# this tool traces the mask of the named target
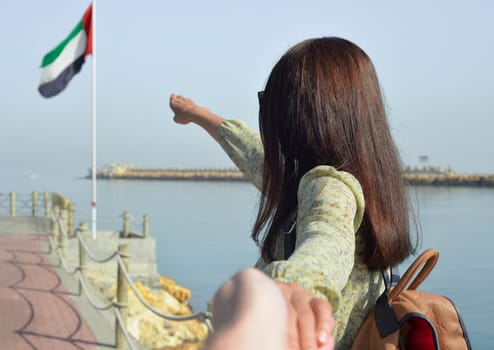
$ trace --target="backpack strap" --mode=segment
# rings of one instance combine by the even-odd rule
[[[434,249],[427,249],[419,256],[416,259],[410,266],[398,282],[395,287],[390,290],[389,294],[389,298],[392,299],[399,295],[404,289],[409,289],[414,290],[422,283],[432,270],[436,264],[438,260],[439,256],[439,252]]]
[[[374,313],[375,323],[379,332],[380,337],[383,338],[393,333],[400,328],[400,324],[389,302],[388,296],[388,292],[386,289],[377,300],[374,309]]]
[[[427,249],[414,261],[401,278],[396,267],[392,267],[382,271],[385,286],[385,290],[378,299],[376,303],[374,316],[376,325],[379,332],[380,337],[383,338],[397,331],[400,327],[400,323],[395,314],[389,302],[396,297],[405,289],[415,289],[420,285],[433,269],[437,262],[439,255],[438,251],[434,249]],[[409,286],[409,281],[416,275],[416,276]],[[420,267],[421,269],[417,274]]]
[[[385,288],[388,291],[398,283],[400,279],[400,275],[399,271],[398,266],[392,266],[385,270],[381,270],[384,282]]]
[[[381,271],[383,277],[385,289],[381,295],[377,300],[374,309],[374,313],[375,323],[379,332],[380,337],[383,338],[395,332],[400,326],[399,322],[389,302],[388,295],[391,289],[399,280],[399,276],[395,267],[391,267]]]
[[[392,273],[390,268],[387,269],[382,271],[381,271],[383,278],[385,289],[385,291],[389,291],[391,287],[391,283]]]
[[[390,267],[390,273],[391,277],[390,282],[391,287],[395,286],[399,281],[401,277],[400,276],[399,270],[398,266],[394,266]]]

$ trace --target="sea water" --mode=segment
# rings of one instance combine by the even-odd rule
[[[144,213],[150,216],[150,233],[156,240],[158,269],[160,273],[175,280],[180,284],[192,290],[191,305],[195,311],[204,310],[219,284],[241,268],[253,265],[258,256],[258,250],[250,238],[250,230],[256,215],[258,200],[257,190],[247,183],[227,182],[147,181],[133,180],[100,180],[98,184],[98,227],[102,229],[121,229],[123,211],[129,211],[133,219],[133,228],[138,230]],[[419,289],[446,295],[454,301],[465,321],[474,350],[494,350],[494,333],[491,329],[494,322],[494,265],[491,258],[494,245],[491,219],[494,215],[494,188],[481,188],[409,187],[414,204],[414,211],[420,235],[420,251],[432,246],[440,251],[440,258],[437,266]],[[55,191],[71,197],[76,204],[76,221],[90,221],[91,184],[89,180],[64,175],[58,172],[38,174],[2,170],[0,174],[1,192],[5,195],[10,189],[24,194],[33,191]]]

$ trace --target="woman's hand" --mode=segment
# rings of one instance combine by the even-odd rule
[[[201,113],[201,108],[196,105],[191,99],[182,96],[174,93],[170,96],[169,103],[170,107],[174,113],[174,117],[173,118],[176,123],[183,124],[187,124],[194,121],[198,118]],[[202,108],[204,110],[206,108]]]
[[[326,350],[333,349],[334,345],[334,340],[332,335],[335,325],[335,321],[332,315],[332,309],[330,304],[325,300],[318,298],[295,283],[288,283],[276,282],[286,301],[288,312],[288,345],[290,350]]]
[[[194,101],[190,99],[174,93],[170,95],[169,104],[170,107],[174,113],[174,121],[179,124],[185,124],[194,123],[205,129],[213,138],[217,139],[217,129],[224,119],[221,117],[212,113],[206,108],[197,106]]]

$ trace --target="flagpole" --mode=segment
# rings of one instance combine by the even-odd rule
[[[96,49],[96,0],[92,0],[92,124],[92,192],[92,231],[93,239],[96,239],[96,230],[97,232],[96,223],[97,218],[96,203],[96,170],[97,172],[96,165],[96,56],[97,58]]]

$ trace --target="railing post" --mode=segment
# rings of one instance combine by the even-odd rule
[[[130,234],[130,215],[126,210],[123,214],[123,237],[127,238]]]
[[[143,234],[144,238],[148,238],[149,236],[149,219],[148,215],[144,215],[143,218]]]
[[[84,239],[84,233],[87,232],[87,225],[84,223],[80,223],[78,227],[78,234],[77,232],[78,237],[79,263],[79,269],[81,274],[81,278],[85,278],[86,270],[87,272],[87,259],[86,252],[81,242],[82,239]],[[79,295],[82,296],[83,292],[83,288],[82,283],[83,282],[79,281]]]
[[[32,193],[32,216],[36,217],[38,214],[38,192],[34,191]]]
[[[48,192],[44,192],[44,203],[45,217],[50,217],[50,201],[50,197]]]
[[[52,253],[57,250],[56,249],[59,243],[59,228],[58,223],[59,209],[58,205],[53,208],[53,214],[51,222],[51,242],[52,242],[54,246],[51,246],[51,243],[50,246],[50,253]]]
[[[10,216],[16,217],[16,192],[10,192]]]
[[[59,225],[61,221],[61,226],[59,232],[59,239],[61,250],[62,255],[65,259],[66,255],[67,235],[67,209],[63,207],[60,211],[60,214],[61,220],[58,220]],[[65,230],[65,235],[64,233]]]
[[[69,205],[66,205],[61,211],[62,222],[63,224],[64,230],[66,234],[66,238],[67,238],[71,236],[69,230]]]
[[[68,230],[69,237],[73,237],[74,233],[74,220],[75,208],[75,204],[71,202],[70,202],[68,210],[68,226],[67,230]]]
[[[123,327],[127,327],[128,305],[128,284],[121,267],[118,263],[117,288],[117,305],[122,321]],[[125,349],[126,341],[123,330],[121,328],[117,319],[115,328],[116,330],[116,349]],[[123,263],[125,270],[128,271],[128,245],[118,245],[118,251]]]

